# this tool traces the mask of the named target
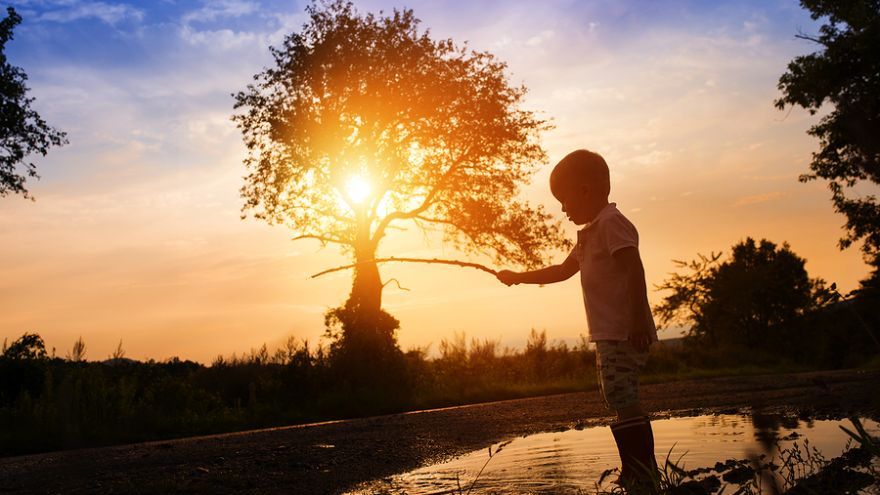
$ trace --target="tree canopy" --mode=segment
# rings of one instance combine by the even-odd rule
[[[801,5],[809,10],[812,18],[825,20],[817,36],[801,34],[797,37],[819,44],[819,50],[809,55],[798,56],[789,63],[787,71],[779,79],[778,87],[782,95],[775,103],[777,107],[800,106],[814,114],[830,103],[830,112],[807,132],[820,140],[820,149],[813,154],[809,173],[801,176],[801,182],[820,178],[828,181],[835,211],[846,215],[846,235],[838,242],[842,250],[861,239],[863,254],[876,268],[880,267],[880,206],[875,195],[866,193],[875,190],[880,181],[880,47],[880,3],[876,0],[839,1],[829,0],[801,0]]]
[[[281,46],[271,48],[275,65],[254,76],[256,81],[235,96],[236,121],[249,151],[245,164],[248,172],[241,193],[245,201],[243,212],[273,224],[285,224],[298,233],[296,239],[316,239],[325,244],[338,244],[355,259],[355,281],[350,301],[357,299],[374,309],[379,307],[382,284],[375,264],[377,250],[386,232],[407,222],[423,229],[438,231],[464,254],[484,253],[500,263],[534,267],[546,262],[555,249],[570,247],[558,224],[542,208],[516,199],[520,189],[547,158],[538,136],[549,124],[522,106],[526,87],[510,85],[505,64],[489,53],[475,51],[446,39],[433,40],[427,30],[421,30],[412,10],[395,10],[390,15],[357,12],[350,2],[336,1],[308,6],[309,19],[300,32],[287,36]]]
[[[677,266],[686,269],[689,273],[675,273],[656,288],[670,292],[654,310],[662,325],[676,324],[689,325],[689,336],[706,339],[717,344],[734,344],[754,347],[760,344],[776,329],[817,306],[824,298],[824,283],[818,279],[810,279],[805,269],[805,260],[792,252],[788,244],[783,244],[781,248],[766,239],[757,243],[751,237],[733,246],[730,259],[721,262],[721,253],[702,255],[690,262],[675,261]]]
[[[48,357],[42,337],[37,334],[26,333],[7,347],[5,339],[3,345],[2,352],[0,352],[0,358],[12,360],[40,360]]]
[[[23,20],[12,7],[7,7],[7,17],[0,21],[0,198],[11,193],[30,197],[25,184],[27,178],[38,178],[36,167],[28,158],[35,153],[45,156],[51,146],[60,146],[67,143],[66,134],[49,126],[31,106],[34,99],[27,96],[28,88],[25,83],[28,77],[22,68],[11,65],[8,61],[5,51],[6,43],[13,38],[13,28]]]

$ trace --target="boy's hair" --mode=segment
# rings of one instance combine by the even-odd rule
[[[574,181],[587,184],[596,188],[607,197],[610,192],[610,182],[608,166],[602,156],[597,153],[583,149],[579,149],[570,153],[560,160],[553,170],[550,177],[550,188],[555,198],[559,199],[559,192],[562,185]]]

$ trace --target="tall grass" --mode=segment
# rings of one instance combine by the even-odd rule
[[[349,380],[336,368],[329,349],[292,338],[279,349],[269,350],[265,345],[244,354],[218,357],[209,365],[178,359],[141,362],[125,358],[121,343],[109,360],[87,361],[85,341],[79,340],[67,359],[47,355],[42,338],[31,333],[4,347],[0,356],[0,455],[7,455],[231,431],[241,429],[379,414],[416,409],[565,392],[596,389],[595,354],[583,337],[574,345],[549,341],[545,332],[531,331],[524,349],[503,348],[498,341],[469,339],[462,333],[440,343],[438,356],[429,358],[425,349],[414,349],[402,354],[404,377],[366,387]],[[764,351],[736,349],[715,349],[702,346],[654,345],[642,381],[651,382],[730,374],[803,370],[806,365]]]

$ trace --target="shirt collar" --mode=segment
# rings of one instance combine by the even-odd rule
[[[579,232],[585,232],[593,226],[597,224],[601,219],[613,213],[616,209],[616,203],[612,202],[604,206],[592,221],[586,224]]]

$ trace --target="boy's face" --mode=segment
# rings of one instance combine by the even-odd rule
[[[584,225],[593,220],[601,208],[597,209],[594,200],[595,195],[591,195],[589,185],[581,183],[574,183],[564,185],[559,192],[557,199],[561,202],[562,210],[572,222],[578,225]]]

